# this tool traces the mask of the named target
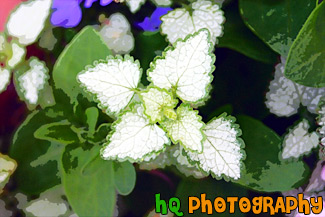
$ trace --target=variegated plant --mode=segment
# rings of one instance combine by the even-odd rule
[[[109,114],[117,117],[107,141],[101,151],[102,159],[135,162],[146,162],[154,160],[161,153],[170,148],[171,142],[176,145],[180,143],[180,154],[188,158],[188,166],[198,168],[206,174],[211,174],[217,178],[223,176],[227,179],[239,179],[242,162],[245,155],[243,151],[243,142],[240,137],[241,132],[237,124],[235,124],[235,119],[224,114],[205,124],[195,108],[207,100],[213,75],[215,58],[213,51],[213,44],[210,40],[210,32],[206,29],[202,29],[193,35],[187,36],[185,40],[178,40],[174,46],[167,47],[163,53],[162,57],[157,57],[151,64],[147,72],[148,79],[152,83],[144,89],[140,87],[139,83],[142,75],[142,70],[138,61],[129,56],[108,57],[106,61],[95,62],[94,66],[88,67],[78,75],[78,79],[85,90],[95,96],[95,100],[99,102],[99,107]]]
[[[39,104],[45,106],[53,103],[52,91],[48,83],[49,75],[49,71],[45,63],[34,57],[31,58],[25,62],[26,49],[25,47],[33,43],[38,39],[40,34],[43,30],[47,19],[49,15],[52,2],[51,0],[31,0],[21,4],[13,11],[8,20],[5,32],[0,33],[0,93],[5,91],[10,82],[12,75],[10,74],[14,74],[15,87],[20,98],[26,102],[28,108],[32,109]]]

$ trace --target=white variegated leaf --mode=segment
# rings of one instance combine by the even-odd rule
[[[143,170],[148,170],[163,169],[167,166],[171,166],[173,163],[174,162],[171,155],[170,156],[170,151],[171,147],[169,146],[168,146],[165,151],[158,154],[152,154],[151,156],[144,158],[143,162],[139,163],[139,168]]]
[[[2,190],[4,186],[5,186],[8,181],[10,176],[12,175],[15,170],[17,166],[16,162],[12,159],[5,155],[2,155],[0,152],[0,195],[2,192]]]
[[[285,136],[283,144],[283,148],[282,157],[283,159],[287,159],[292,157],[295,158],[299,158],[300,156],[305,154],[311,151],[311,149],[317,147],[319,140],[319,138],[316,132],[309,133],[308,131],[309,127],[308,120],[304,120],[299,123],[299,124],[289,131],[289,133]]]
[[[223,32],[223,28],[222,24],[224,23],[225,19],[223,15],[223,12],[218,4],[214,4],[210,1],[204,0],[198,0],[191,4],[193,10],[192,15],[184,8],[178,8],[161,17],[162,22],[163,21],[161,26],[162,30],[162,33],[167,35],[168,40],[172,43],[179,39],[184,39],[188,34],[192,34],[200,29],[205,28],[209,30],[211,34],[211,39],[214,44],[217,43],[217,37],[222,36]]]
[[[0,93],[6,90],[7,87],[10,82],[11,73],[8,69],[4,68],[1,68],[0,66]]]
[[[35,58],[34,58],[29,61],[29,70],[26,71],[19,75],[18,76],[17,81],[18,87],[17,87],[21,97],[22,98],[29,104],[31,105],[35,105],[38,103],[40,92],[44,88],[47,83],[48,78],[49,80],[48,70],[44,62],[42,62]]]
[[[138,11],[141,7],[141,5],[145,3],[146,0],[126,0],[126,3],[130,9],[131,12],[134,13]]]
[[[43,29],[47,18],[50,12],[52,1],[50,0],[30,0],[25,3],[21,3],[15,11],[11,14],[9,19],[7,23],[7,28],[8,32],[11,36],[18,37],[20,44],[24,45],[28,45],[36,41],[36,40]]]
[[[152,0],[154,4],[156,4],[158,6],[169,6],[173,3],[172,2],[171,0]]]
[[[323,166],[322,165],[323,162],[321,161],[320,160],[317,164],[316,168],[315,168],[309,181],[308,185],[305,190],[307,192],[317,192],[322,191],[325,187],[325,182],[322,177]]]
[[[165,144],[169,144],[169,140],[166,135],[166,134],[159,126],[155,124],[151,124],[148,118],[144,113],[144,109],[142,105],[137,104],[133,107],[132,105],[131,111],[128,111],[122,114],[113,127],[112,133],[110,134],[108,144],[107,142],[101,151],[101,155],[103,159],[110,160],[117,159],[121,161],[128,160],[132,162],[140,162],[144,160],[144,158],[149,157],[153,154],[155,155],[160,152],[164,150]]]
[[[155,123],[163,120],[164,114],[164,109],[168,108],[172,109],[177,105],[178,101],[174,99],[172,94],[163,89],[161,89],[154,87],[150,87],[145,91],[140,94],[141,97],[144,103],[145,109],[145,113],[150,119],[153,123]]]
[[[157,58],[151,66],[151,67],[148,71],[148,78],[154,85],[167,90],[173,89],[182,101],[195,103],[204,100],[208,94],[208,87],[212,80],[212,73],[214,69],[214,65],[215,57],[212,53],[212,45],[209,41],[209,32],[206,30],[202,30],[190,36],[184,41],[178,41],[173,49],[167,48],[162,58]]]
[[[18,43],[14,42],[11,44],[12,48],[12,55],[10,59],[8,61],[8,65],[10,68],[14,68],[17,64],[21,62],[21,61],[25,55],[26,51],[24,47],[20,46]]]
[[[141,71],[140,66],[138,61],[134,61],[132,57],[128,56],[125,56],[124,59],[119,56],[116,58],[108,58],[106,62],[95,63],[95,66],[89,68],[82,72],[78,75],[78,79],[81,83],[84,88],[92,94],[94,94],[96,98],[99,102],[99,107],[106,109],[106,112],[109,113],[117,114],[128,105],[134,94],[134,90],[138,85],[139,81],[141,77]]]
[[[236,180],[240,178],[240,174],[242,163],[244,156],[242,148],[243,146],[243,141],[239,137],[241,134],[241,132],[238,125],[234,124],[235,119],[231,117],[227,117],[225,113],[217,118],[209,122],[206,126],[203,131],[206,136],[206,139],[203,144],[203,153],[193,153],[189,152],[188,155],[192,160],[197,162],[199,167],[200,168],[207,173],[211,173],[215,177],[220,178],[223,174],[227,179],[230,178]]]
[[[309,111],[316,114],[316,108],[318,104],[321,97],[325,95],[325,88],[319,88],[307,87],[296,83],[288,79],[284,75],[284,70],[286,59],[282,57],[281,59],[281,63],[278,64],[275,69],[275,77],[273,81],[271,81],[269,89],[271,90],[265,95],[267,99],[266,104],[270,111],[278,116],[290,116],[297,113],[300,104],[306,106]]]
[[[176,120],[167,119],[160,124],[167,132],[169,136],[172,140],[174,144],[181,143],[186,150],[197,152],[202,152],[202,145],[204,138],[202,131],[204,124],[201,120],[201,116],[199,116],[197,111],[194,110],[188,105],[183,104],[178,107],[176,112],[177,116]]]
[[[178,145],[174,145],[176,146],[173,146],[171,151],[171,155],[174,159],[174,164],[179,171],[188,177],[191,176],[196,177],[194,178],[200,179],[206,177],[206,175],[200,171],[196,164],[192,164],[189,162],[187,157],[182,146]]]

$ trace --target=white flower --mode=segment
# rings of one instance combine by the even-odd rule
[[[126,3],[129,7],[131,12],[134,13],[138,11],[141,7],[141,5],[145,3],[146,0],[126,0]]]
[[[168,6],[172,4],[172,1],[170,0],[152,0],[152,2],[156,4],[158,6]]]
[[[132,33],[131,32],[130,24],[129,23],[125,16],[120,13],[113,13],[108,19],[108,24],[104,25],[100,31],[99,31],[104,40],[108,46],[114,53],[115,54],[126,54],[133,50],[134,44],[134,38]]]
[[[194,2],[191,6],[193,10],[192,14],[184,8],[178,8],[174,10],[163,16],[162,16],[161,20],[163,21],[161,26],[162,30],[162,33],[167,35],[168,40],[173,44],[178,38],[184,39],[188,34],[192,34],[197,31],[203,28],[207,28],[211,34],[211,39],[213,43],[217,43],[217,37],[222,36],[223,32],[223,28],[222,24],[224,23],[225,19],[223,15],[223,12],[218,4],[214,4],[210,1],[204,0],[199,0]]]

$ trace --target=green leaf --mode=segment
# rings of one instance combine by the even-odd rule
[[[78,94],[83,93],[83,92],[76,79],[77,74],[83,70],[84,70],[87,65],[93,64],[95,60],[104,59],[112,53],[108,48],[106,44],[102,40],[100,35],[91,27],[86,27],[79,32],[61,54],[56,63],[53,70],[53,77],[56,89],[62,89],[71,99],[71,101],[75,101]]]
[[[239,2],[240,11],[245,22],[251,30],[274,50],[281,55],[287,57],[289,50],[299,31],[309,15],[315,6],[314,0],[240,0]]]
[[[266,63],[274,64],[277,60],[276,55],[270,48],[247,28],[242,20],[238,11],[233,9],[237,9],[237,7],[226,7],[225,12],[227,19],[224,25],[224,35],[219,39],[219,43],[216,47],[224,47],[232,49],[245,55],[253,59]]]
[[[180,199],[181,203],[181,210],[184,214],[184,216],[191,216],[186,209],[189,205],[189,196],[193,197],[193,196],[197,197],[201,200],[201,194],[206,193],[206,198],[210,200],[213,206],[215,197],[221,197],[225,199],[227,197],[244,197],[248,195],[247,190],[241,187],[229,182],[221,181],[217,181],[211,178],[206,178],[208,179],[194,180],[190,179],[186,179],[182,180],[178,186],[176,193],[176,196]],[[245,214],[240,212],[237,205],[235,205],[235,214],[229,215],[229,206],[227,206],[227,210],[223,213],[216,214],[216,212],[212,206],[213,216],[224,217],[234,216],[239,217],[245,216]],[[206,213],[202,213],[200,208],[194,212],[194,216],[196,217],[211,216]]]
[[[128,162],[124,162],[120,163],[119,162],[115,162],[114,165],[114,172],[115,170],[114,176],[115,186],[120,195],[127,195],[131,193],[135,185],[136,179],[136,172],[134,167],[132,164]]]
[[[116,198],[114,179],[114,174],[113,163],[110,161],[105,161],[100,158],[99,153],[100,146],[95,146],[90,149],[84,149],[78,144],[67,145],[62,156],[62,165],[63,169],[62,180],[67,197],[70,204],[78,216],[111,216],[113,215]]]
[[[91,107],[86,109],[85,113],[87,117],[88,131],[89,135],[93,135],[95,133],[96,127],[97,122],[99,114],[98,109],[95,107]]]
[[[285,76],[293,81],[303,85],[317,88],[321,87],[325,87],[325,45],[324,41],[325,37],[325,2],[323,1],[312,13],[302,28],[293,44],[288,56],[287,63],[285,69]]]
[[[63,121],[46,124],[43,125],[34,132],[34,134],[35,138],[52,142],[56,142],[65,145],[74,143],[79,141],[79,139],[77,135],[76,135],[74,131],[72,131],[70,122],[66,120],[63,120]]]
[[[281,151],[281,145],[282,141],[280,137],[272,130],[259,121],[247,116],[240,116],[237,118],[242,130],[242,137],[245,142],[246,159],[244,162],[246,169],[242,174],[241,178],[236,182],[240,184],[255,190],[268,192],[281,191],[287,191],[300,186],[303,182],[308,180],[309,170],[305,163],[301,161],[284,162],[279,160],[279,154]]]
[[[62,150],[63,152],[62,146],[51,142],[34,138],[34,132],[45,124],[58,121],[57,119],[49,117],[51,113],[49,109],[40,111],[36,111],[30,114],[16,132],[14,136],[13,142],[10,148],[10,156],[16,160],[18,164],[17,170],[15,174],[17,185],[21,191],[27,194],[37,194],[46,190],[60,183],[59,165],[58,161],[60,158]]]

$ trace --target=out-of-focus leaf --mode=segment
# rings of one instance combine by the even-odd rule
[[[52,142],[54,142],[65,145],[77,142],[79,141],[78,136],[73,132],[71,128],[71,124],[66,120],[63,120],[63,121],[46,124],[43,125],[34,132],[34,135],[36,139],[46,140]]]
[[[285,76],[293,81],[303,85],[317,88],[321,87],[325,87],[325,45],[324,41],[325,35],[325,2],[323,1],[312,13],[304,25],[296,39],[293,44],[288,57],[286,66],[285,71]]]
[[[232,49],[241,53],[253,59],[266,63],[272,64],[276,62],[276,53],[269,48],[265,43],[250,31],[245,25],[240,16],[239,11],[233,9],[238,7],[232,7],[230,6],[225,8],[225,13],[227,20],[224,25],[224,34],[219,40],[217,47],[224,47]]]
[[[242,130],[242,137],[245,142],[246,159],[244,162],[246,169],[241,176],[237,183],[255,190],[268,192],[281,191],[288,191],[298,186],[308,180],[308,176],[310,172],[309,169],[305,163],[301,161],[284,162],[279,160],[279,154],[281,151],[281,145],[282,141],[280,137],[272,130],[259,121],[247,116],[240,116],[237,118]]]
[[[315,6],[315,0],[240,0],[240,11],[244,21],[253,32],[265,42],[275,51],[281,55],[286,57],[293,42],[302,26]]]
[[[115,186],[120,195],[127,195],[132,192],[133,189],[135,185],[136,177],[136,172],[134,166],[130,163],[126,161],[121,163],[118,162],[114,163],[114,176]]]
[[[114,178],[114,173],[113,162],[104,160],[100,158],[99,153],[100,146],[95,146],[91,148],[81,147],[80,144],[71,144],[65,147],[62,157],[62,181],[69,203],[78,216],[113,216],[114,208],[116,200],[116,196]]]
[[[63,151],[62,146],[48,141],[37,139],[33,136],[35,131],[45,124],[58,121],[57,119],[48,117],[52,115],[55,116],[55,112],[48,109],[40,111],[36,111],[29,115],[27,118],[19,128],[15,134],[10,151],[10,156],[16,160],[19,165],[15,174],[17,185],[21,191],[27,194],[37,194],[60,183],[59,164],[58,160],[60,160],[61,152]]]

